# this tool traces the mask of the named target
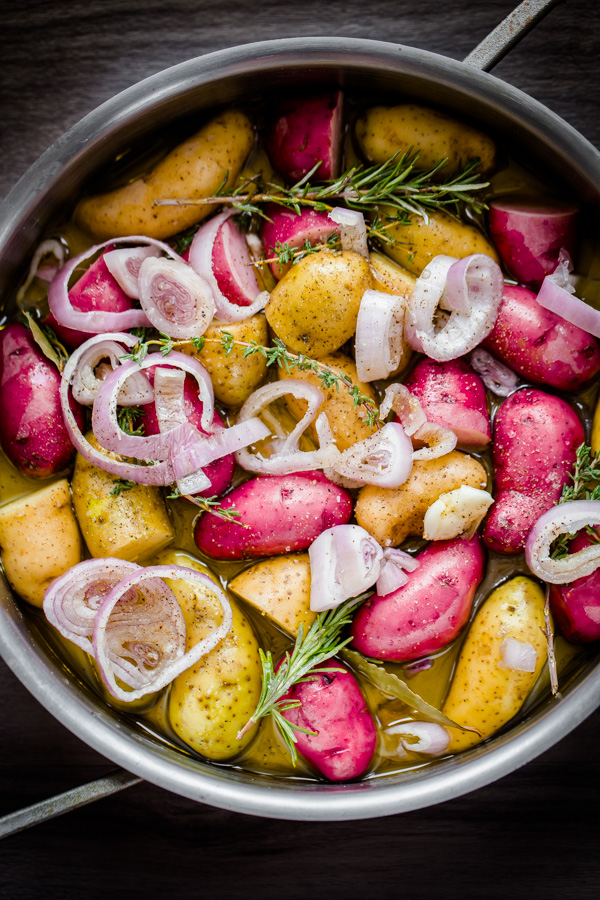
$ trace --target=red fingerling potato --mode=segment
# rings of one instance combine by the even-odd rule
[[[43,479],[64,471],[70,465],[74,452],[74,448],[67,433],[62,414],[59,393],[61,377],[57,369],[41,352],[28,329],[23,325],[14,322],[0,332],[0,443],[8,458],[24,474],[33,478]],[[79,427],[83,428],[83,412],[76,402],[71,400],[71,407],[78,421]]]
[[[281,106],[279,113],[268,129],[265,140],[266,149],[273,166],[288,180],[295,182],[304,177],[316,164],[321,163],[311,181],[322,181],[337,176],[341,147],[342,92],[336,92],[290,101]]]
[[[562,632],[570,642],[589,642],[600,640],[600,568],[589,575],[575,580],[567,584],[550,586],[550,599],[552,612]],[[569,543],[569,551],[574,553],[593,543],[593,539],[583,530]]]
[[[286,244],[292,249],[302,248],[307,240],[311,245],[324,243],[333,232],[340,234],[340,225],[330,219],[328,213],[315,210],[311,208],[303,208],[300,215],[293,211],[271,204],[266,211],[269,219],[264,222],[262,233],[262,239],[266,255],[269,259],[276,253],[275,248],[278,243],[282,245]],[[270,265],[274,276],[279,280],[290,267],[291,263],[282,267],[274,260]]]
[[[493,458],[495,474],[494,503],[484,524],[483,537],[486,544],[495,551],[504,554],[518,553],[522,550],[533,524],[545,512],[557,503],[576,458],[576,449],[584,440],[584,433],[580,420],[571,406],[562,399],[534,389],[523,389],[511,395],[499,408],[494,423]]]

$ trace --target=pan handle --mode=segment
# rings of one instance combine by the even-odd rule
[[[561,0],[523,0],[509,15],[466,56],[463,62],[471,67],[488,72],[551,10]]]

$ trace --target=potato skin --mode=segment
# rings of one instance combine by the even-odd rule
[[[427,461],[415,460],[409,479],[397,489],[390,489],[368,486],[361,489],[356,503],[355,514],[357,523],[366,529],[383,547],[398,546],[409,536],[422,536],[424,515],[428,508],[441,494],[466,485],[477,488],[485,488],[487,481],[487,476],[484,468],[477,460],[463,453],[453,451],[439,458]]]
[[[63,472],[70,464],[75,452],[64,423],[59,396],[61,377],[56,367],[45,357],[37,346],[28,328],[18,323],[12,323],[0,332],[0,441],[7,456],[22,473],[32,478],[41,479]],[[83,427],[83,414],[80,406],[73,400],[71,406],[80,426]]]
[[[68,481],[64,479],[0,508],[0,551],[2,564],[8,581],[19,595],[33,605],[41,607],[46,589],[53,580],[81,561],[82,553],[82,542],[72,506]]]
[[[428,212],[429,220],[428,224],[419,216],[413,216],[408,225],[399,224],[389,228],[389,233],[397,242],[386,246],[386,253],[401,266],[416,275],[420,275],[424,268],[436,255],[443,254],[458,258],[463,258],[475,253],[484,253],[499,262],[498,255],[494,247],[476,227],[455,220],[446,213],[437,210]],[[394,215],[394,210],[390,207],[381,207],[381,215]]]
[[[318,410],[326,414],[339,450],[343,451],[357,442],[363,440],[376,431],[376,426],[368,427],[364,421],[364,407],[355,407],[350,393],[342,386],[338,392],[335,386],[328,389],[324,388],[318,376],[310,371],[299,371],[295,369],[288,372],[283,368],[279,368],[278,373],[279,380],[298,379],[311,383],[320,388],[325,398]],[[360,382],[357,375],[356,367],[352,359],[339,352],[322,357],[320,362],[332,369],[335,373],[349,377],[365,396],[370,397],[377,407],[376,396],[370,384]],[[299,419],[306,412],[307,402],[288,395],[285,399],[290,412]],[[316,430],[313,423],[308,432],[316,441]]]
[[[234,340],[247,343],[254,341],[262,345],[266,345],[268,338],[267,320],[262,312],[240,322],[224,323],[214,322],[209,326],[204,335],[207,340],[201,352],[186,347],[182,348],[185,352],[198,358],[208,371],[212,380],[216,399],[224,405],[230,407],[237,407],[242,405],[265,377],[267,370],[266,359],[259,353],[244,358],[244,347],[234,346],[229,356],[220,342],[222,331],[232,334]],[[217,339],[216,344],[208,339]]]
[[[285,699],[300,701],[301,706],[289,709],[282,714],[289,721],[317,734],[296,732],[298,750],[307,759],[330,781],[346,781],[361,776],[368,767],[373,757],[377,739],[375,723],[358,683],[351,672],[335,658],[323,662],[321,667],[333,668],[342,670],[318,675],[314,680],[298,683],[285,695]]]
[[[238,574],[229,584],[229,589],[253,606],[287,632],[296,637],[300,624],[305,634],[317,615],[310,608],[310,567],[308,553],[280,556],[261,561]]]
[[[538,390],[526,388],[509,396],[498,409],[494,424],[493,459],[495,476],[494,503],[484,523],[483,537],[487,546],[499,553],[508,554],[520,552],[536,520],[559,501],[563,485],[567,483],[576,457],[576,449],[584,440],[584,432],[580,420],[571,406],[561,399]]]
[[[356,135],[360,148],[367,159],[374,163],[382,163],[390,159],[397,151],[406,152],[412,148],[419,151],[418,168],[429,169],[437,165],[441,159],[448,159],[447,166],[441,170],[440,178],[464,165],[473,157],[481,159],[477,171],[487,175],[494,169],[496,152],[494,143],[489,137],[468,125],[432,109],[412,104],[402,104],[391,107],[380,106],[369,109],[357,122]]]
[[[136,562],[158,552],[174,539],[174,532],[160,490],[156,487],[137,484],[115,496],[110,496],[115,487],[115,477],[94,465],[78,453],[72,481],[73,501],[78,520],[83,536],[91,555],[97,557],[111,556]],[[95,447],[99,446],[90,433],[87,438]]]
[[[544,594],[538,584],[523,576],[517,576],[497,588],[479,609],[462,647],[448,695],[442,709],[443,713],[458,723],[478,729],[482,735],[450,729],[452,735],[449,751],[455,752],[468,748],[493,735],[516,715],[536,682],[547,659],[546,641],[541,630],[544,626]],[[534,673],[514,671],[504,666],[501,661],[500,650],[503,640],[508,637],[532,644],[538,654]]]
[[[236,738],[237,732],[245,725],[256,707],[261,692],[261,669],[256,638],[249,621],[233,599],[229,597],[233,614],[232,628],[226,637],[208,654],[174,680],[169,697],[169,717],[172,728],[187,745],[208,759],[225,760],[239,753],[254,737],[257,728],[251,729],[239,742]],[[200,585],[167,579],[182,609],[186,624],[187,634],[186,651],[203,638],[221,621],[221,606],[209,591]],[[200,562],[185,552],[173,549],[164,551],[157,558],[158,565],[181,565],[205,572],[218,584],[216,577]]]
[[[408,582],[397,590],[385,596],[374,595],[360,607],[352,622],[353,647],[366,656],[393,661],[402,661],[416,659],[438,651],[455,639],[468,620],[476,589],[484,574],[485,556],[479,536],[475,535],[471,540],[434,541],[418,554],[419,568],[410,574]]]
[[[286,273],[274,289],[265,310],[268,322],[275,334],[293,351],[320,358],[340,348],[355,332],[359,307],[364,291],[374,286],[369,265],[366,259],[354,251],[334,252],[320,251],[303,258]]]
[[[215,559],[246,559],[307,549],[321,532],[338,524],[346,524],[352,515],[352,499],[346,491],[328,480],[320,471],[280,476],[257,476],[233,489],[221,502],[221,508],[235,507],[240,514],[240,522],[246,524],[246,528],[205,513],[199,518],[195,531],[196,544],[203,553]]]
[[[214,210],[213,206],[175,206],[153,207],[153,201],[160,198],[185,197],[196,199],[212,196],[220,187],[227,172],[227,186],[233,185],[253,145],[254,135],[251,123],[245,114],[237,110],[228,110],[215,117],[191,137],[176,147],[146,175],[127,185],[112,191],[83,199],[76,208],[74,219],[99,240],[106,240],[116,236],[143,235],[161,239],[169,237],[207,217]]]

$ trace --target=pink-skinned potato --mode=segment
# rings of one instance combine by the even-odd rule
[[[347,524],[352,514],[352,500],[348,492],[329,481],[320,471],[280,476],[261,476],[250,479],[232,490],[221,502],[222,509],[235,508],[244,527],[209,514],[201,515],[195,530],[196,545],[204,554],[217,559],[243,559],[267,556],[306,549],[324,530],[339,524]]]
[[[490,425],[485,388],[481,379],[465,361],[458,359],[442,363],[425,358],[418,363],[407,378],[406,385],[409,389],[420,401],[428,421],[448,427],[456,434],[459,446],[471,450],[483,450],[491,439]]]
[[[104,259],[104,254],[114,248],[109,246],[87,269],[69,291],[69,300],[74,309],[84,312],[101,311],[115,313],[127,311],[136,307],[136,302],[127,296],[108,269]],[[58,323],[52,314],[48,314],[45,321],[55,332],[61,341],[70,349],[75,349],[90,338],[93,334],[66,327]]]
[[[325,242],[332,233],[340,234],[340,225],[332,221],[327,213],[309,208],[303,208],[300,215],[291,210],[272,204],[267,208],[266,213],[271,221],[266,220],[263,226],[262,239],[266,256],[270,258],[274,255],[276,244],[286,244],[292,249],[303,247],[306,241],[313,245]],[[279,280],[290,267],[291,263],[281,266],[275,261],[270,264],[274,276]]]
[[[244,236],[237,228],[232,218],[228,218],[222,224],[217,233],[213,247],[212,256],[213,272],[217,281],[218,286],[222,293],[230,302],[240,306],[249,306],[256,298],[260,292],[249,251],[248,245]]]
[[[555,271],[561,249],[566,250],[573,259],[576,246],[576,219],[579,207],[553,200],[549,201],[537,199],[521,198],[510,196],[495,198],[489,205],[489,227],[492,238],[506,269],[517,281],[538,290],[545,276]]]
[[[418,555],[419,567],[408,576],[408,582],[394,592],[384,596],[374,595],[360,607],[352,622],[353,647],[367,656],[397,662],[416,659],[438,651],[455,639],[469,618],[475,592],[484,575],[485,555],[479,535],[467,540],[457,539],[432,542]]]
[[[377,740],[376,726],[360,686],[351,672],[335,658],[324,661],[320,667],[340,670],[316,675],[314,680],[302,682],[294,685],[282,699],[300,701],[301,705],[287,710],[283,714],[288,721],[315,734],[296,731],[298,751],[328,780],[337,782],[346,781],[357,778],[367,770],[373,758]]]
[[[520,553],[536,520],[559,501],[563,485],[567,483],[576,458],[576,449],[584,440],[583,426],[573,408],[561,398],[528,388],[515,392],[504,401],[497,412],[494,425],[493,458],[495,472],[494,503],[484,523],[483,538],[488,547],[502,554]]]
[[[61,377],[55,365],[45,357],[35,343],[30,331],[23,325],[14,322],[0,332],[0,443],[8,458],[23,474],[36,479],[47,478],[68,469],[75,452],[64,423],[59,396]],[[80,428],[83,428],[83,411],[75,401],[70,402]]]
[[[302,178],[319,162],[319,167],[311,181],[322,181],[337,176],[341,147],[342,92],[333,92],[290,101],[281,105],[265,136],[265,146],[271,162],[277,171],[290,181],[295,182]]]
[[[235,458],[232,453],[211,462],[203,469],[212,484],[208,487],[195,496],[218,496],[225,492],[231,484],[235,467]],[[198,394],[197,381],[187,373],[184,384],[184,406],[186,417],[202,434],[206,433],[201,426],[201,421],[203,406]],[[142,423],[145,435],[157,435],[160,431],[155,409],[155,403],[144,404]],[[212,423],[213,431],[218,431],[226,427],[219,413],[215,410]],[[154,380],[154,367],[144,371],[153,386]]]
[[[543,308],[537,301],[536,294],[524,287],[506,285],[498,316],[493,330],[481,344],[517,373],[529,381],[568,391],[575,390],[595,377],[600,370],[600,347],[596,338],[552,312]]]
[[[562,632],[569,641],[576,643],[585,643],[600,640],[600,568],[588,575],[566,584],[550,585],[550,600],[552,613]],[[569,551],[574,553],[593,543],[593,539],[583,530],[569,543]]]

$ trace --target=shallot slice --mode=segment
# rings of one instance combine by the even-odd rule
[[[515,638],[507,637],[502,642],[500,649],[500,655],[502,664],[507,668],[513,671],[527,672],[531,673],[535,672],[537,661],[537,652],[532,643],[523,641]]]
[[[241,321],[254,315],[265,307],[269,299],[269,293],[265,291],[258,293],[251,303],[243,306],[233,303],[222,293],[214,271],[213,256],[213,251],[218,232],[223,223],[231,216],[236,214],[237,210],[228,210],[213,217],[198,230],[191,245],[189,253],[189,262],[192,269],[202,277],[210,287],[214,301],[216,318],[222,322],[228,322]]]
[[[600,312],[574,295],[575,289],[572,283],[571,268],[571,261],[567,251],[560,249],[558,266],[553,273],[545,277],[540,288],[537,298],[539,304],[570,323],[596,337],[600,338]]]
[[[445,255],[436,256],[425,268],[417,280],[407,308],[405,334],[408,342],[413,348],[440,362],[449,361],[470,352],[491,332],[499,311],[504,284],[501,270],[495,261],[485,254],[475,254],[459,260]],[[440,328],[436,329],[436,318],[440,308],[451,312]]]
[[[126,295],[133,299],[139,299],[139,274],[142,263],[147,257],[160,257],[160,248],[153,246],[118,249],[106,252],[103,257],[108,270]]]
[[[427,422],[426,415],[419,400],[405,385],[398,383],[393,383],[386,388],[380,408],[380,417],[385,418],[392,409],[400,421],[407,435],[412,437]]]
[[[408,573],[415,571],[420,564],[418,559],[397,548],[388,548],[383,550],[383,559],[379,576],[376,583],[376,588],[378,596],[385,596],[396,591],[400,587],[408,582]]]
[[[357,375],[360,381],[366,382],[386,378],[402,365],[405,346],[403,336],[405,309],[405,298],[388,293],[372,290],[366,290],[361,300],[356,326],[355,349]]]
[[[455,449],[458,440],[455,432],[444,426],[433,423],[427,422],[414,433],[413,438],[427,444],[427,446],[413,452],[413,459],[423,461],[440,458]]]
[[[329,212],[329,218],[335,223],[341,226],[340,238],[342,251],[353,251],[358,253],[369,260],[369,252],[367,240],[367,233],[364,215],[360,211],[348,209],[341,207],[336,207]]]
[[[413,460],[413,451],[411,441],[400,423],[387,423],[379,431],[356,443],[343,452],[339,461],[333,466],[338,474],[359,484],[369,484],[384,488],[397,488],[407,480],[412,470]]]
[[[156,329],[172,338],[185,340],[202,335],[211,323],[215,313],[215,305],[210,285],[188,265],[181,260],[157,259],[149,256],[142,263],[139,274],[140,303],[148,319]]]
[[[533,573],[543,581],[553,584],[565,584],[588,575],[600,567],[600,543],[595,542],[562,559],[551,559],[551,547],[554,541],[564,534],[573,535],[588,526],[594,527],[600,524],[600,501],[581,500],[562,503],[545,512],[536,522],[530,532],[525,545],[525,556],[527,564]]]
[[[121,358],[124,354],[123,344],[110,340],[104,340],[89,346],[81,355],[72,379],[72,389],[74,398],[83,405],[92,405],[97,395],[100,386],[110,371],[118,368],[121,364]],[[138,370],[127,381],[119,393],[117,402],[119,406],[128,406],[143,405],[152,401],[154,397],[154,392],[146,376]],[[100,365],[101,361],[108,358],[109,364]]]
[[[263,456],[244,448],[236,454],[237,463],[247,470],[262,474],[282,475],[296,472],[327,468],[336,464],[340,457],[340,452],[335,446],[333,436],[323,413],[319,417],[318,438],[325,438],[317,451],[303,451],[299,449],[300,439],[308,427],[314,420],[323,401],[323,394],[319,388],[299,379],[285,379],[265,385],[254,392],[244,404],[238,415],[238,424],[246,421],[252,417],[258,416],[274,401],[290,394],[296,398],[307,402],[307,410],[291,432],[284,436],[280,425],[271,424],[279,435],[270,442],[271,455]],[[277,420],[267,411],[268,421],[273,423]]]
[[[309,549],[311,576],[310,609],[317,612],[335,608],[347,599],[357,596],[370,588],[376,581],[379,576],[383,552],[379,544],[365,529],[357,525],[338,525],[324,531],[313,542]]]
[[[450,742],[450,733],[446,728],[434,722],[420,721],[412,721],[386,727],[385,733],[400,736],[400,742],[405,750],[431,756],[442,755],[447,749]]]
[[[74,271],[86,260],[102,249],[110,245],[140,243],[145,246],[151,246],[163,251],[172,259],[180,259],[166,243],[144,236],[129,236],[120,238],[114,238],[91,247],[74,257],[59,270],[49,286],[48,299],[51,313],[60,325],[87,333],[94,334],[118,331],[125,331],[131,328],[150,325],[149,319],[143,309],[132,309],[116,313],[99,310],[84,312],[73,308],[69,299],[69,280]]]
[[[517,387],[519,383],[519,378],[509,367],[495,359],[490,353],[481,347],[477,347],[471,354],[470,363],[473,369],[479,374],[488,390],[499,396],[508,397]]]
[[[220,587],[207,576],[195,570],[179,566],[151,566],[124,578],[112,589],[100,607],[95,618],[93,634],[94,653],[103,680],[110,693],[119,700],[133,701],[163,688],[217,646],[230,631],[232,624],[232,611],[229,601]],[[212,592],[220,603],[223,613],[221,624],[207,637],[185,652],[185,624],[181,610],[171,590],[165,582],[164,578],[196,582]],[[148,595],[148,583],[160,586],[160,593],[151,596],[152,605],[149,613],[145,611],[146,602],[129,601],[126,608],[119,604],[120,599],[133,589],[145,599]],[[126,671],[130,682],[137,682],[133,690],[127,692],[117,684],[117,669]],[[148,626],[140,625],[136,622],[140,617]],[[143,582],[147,582],[145,592],[139,588]]]
[[[56,239],[48,239],[41,242],[37,248],[31,261],[29,270],[25,281],[17,293],[16,299],[18,308],[22,310],[26,309],[25,296],[28,289],[35,277],[43,278],[43,280],[50,281],[54,278],[59,268],[64,264],[66,253],[66,246]],[[40,267],[41,260],[50,253],[54,256],[56,263],[53,267],[42,270]]]

